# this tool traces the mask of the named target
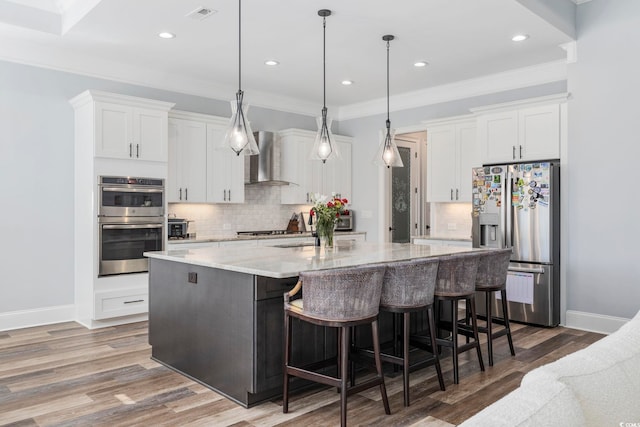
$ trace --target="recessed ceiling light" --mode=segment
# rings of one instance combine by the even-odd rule
[[[176,35],[172,33],[168,32],[162,32],[158,34],[159,37],[165,39],[171,39],[176,37]]]
[[[426,67],[428,64],[428,62],[424,61],[418,61],[414,63],[415,68],[416,67]]]
[[[351,80],[344,80],[340,83],[343,85],[348,86],[353,84],[354,82]]]
[[[517,42],[523,41],[529,38],[529,35],[523,34],[517,34],[512,37],[512,41]]]
[[[279,62],[275,60],[265,60],[265,62],[264,62],[266,65],[273,66],[279,65]]]

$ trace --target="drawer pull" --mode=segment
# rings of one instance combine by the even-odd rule
[[[144,299],[138,299],[140,300],[124,301],[124,304],[128,304],[144,302]]]

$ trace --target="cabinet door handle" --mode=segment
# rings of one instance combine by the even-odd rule
[[[227,199],[226,190],[227,189],[223,190],[223,195],[224,193],[223,200],[226,201]]]
[[[179,200],[182,200],[182,188],[180,188],[179,191]]]
[[[189,200],[188,199],[188,188],[185,188],[185,201]]]
[[[453,189],[450,189],[450,200],[454,201],[453,200]]]
[[[459,189],[456,189],[456,200],[459,200]]]
[[[519,146],[520,159],[522,159],[523,155],[522,157],[522,145]]]
[[[231,201],[231,191],[229,188],[228,193],[228,201]]]
[[[515,146],[512,146],[512,157],[514,161],[516,157],[515,156]]]
[[[136,144],[136,158],[139,158],[139,144]]]
[[[129,146],[129,155],[131,159],[132,156],[132,145],[134,144],[130,143]]]
[[[137,300],[124,301],[123,303],[125,304],[128,304],[144,302],[144,299],[139,299]]]

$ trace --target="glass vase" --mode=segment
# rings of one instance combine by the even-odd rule
[[[324,247],[329,248],[333,248],[334,243],[334,227],[335,225],[333,221],[324,221],[320,220],[317,222],[316,229],[317,233]]]

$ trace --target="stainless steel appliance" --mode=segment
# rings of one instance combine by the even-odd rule
[[[143,256],[143,252],[163,250],[165,233],[164,216],[164,180],[152,178],[114,177],[102,176],[99,180],[99,211],[98,220],[99,262],[98,275],[103,276],[119,274],[144,272],[148,271],[148,259]]]
[[[513,251],[507,279],[507,298],[509,302],[510,319],[523,322],[547,326],[556,326],[560,319],[559,217],[559,166],[557,161],[546,161],[504,165],[488,165],[473,169],[473,211],[472,232],[473,246],[480,248],[496,248],[511,247]],[[478,294],[478,314],[484,314],[484,297]],[[502,312],[493,295],[494,312]]]
[[[99,197],[100,201],[99,216],[123,217],[138,216],[146,217],[164,216],[164,179],[146,178],[101,176],[99,182]]]
[[[352,231],[354,228],[354,215],[353,211],[349,210],[349,211],[342,213],[336,222],[335,231]]]
[[[190,221],[185,219],[179,218],[168,218],[168,239],[185,239],[191,237],[188,231]]]

